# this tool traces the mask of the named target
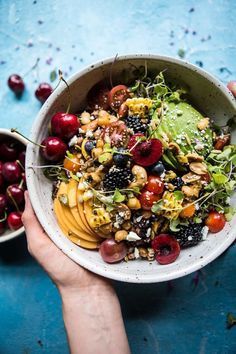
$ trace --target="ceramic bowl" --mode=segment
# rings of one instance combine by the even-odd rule
[[[27,140],[15,133],[12,133],[10,130],[6,129],[0,128],[0,142],[4,141],[15,140],[16,140],[26,146],[27,144]],[[2,243],[13,239],[19,236],[23,233],[24,233],[24,228],[23,226],[17,230],[13,231],[12,231],[9,229],[6,230],[0,237],[0,243]]]
[[[159,282],[177,278],[186,275],[203,267],[221,254],[235,239],[236,231],[233,227],[236,219],[226,225],[222,232],[208,235],[207,240],[194,247],[182,251],[179,257],[174,263],[167,265],[159,265],[155,261],[150,263],[145,261],[123,262],[115,264],[106,264],[101,258],[98,252],[85,250],[75,245],[64,236],[58,225],[53,211],[52,200],[52,186],[50,181],[45,178],[41,170],[32,168],[35,164],[40,166],[43,162],[40,156],[38,147],[29,144],[27,148],[27,180],[28,188],[34,209],[41,224],[55,244],[74,261],[91,271],[106,277],[126,282],[145,283]],[[207,116],[215,119],[216,123],[223,125],[227,120],[235,115],[236,109],[235,100],[223,84],[203,70],[186,62],[168,57],[149,55],[131,55],[118,57],[113,66],[114,58],[108,59],[90,66],[71,77],[68,81],[72,96],[71,112],[77,112],[86,106],[86,96],[91,87],[101,80],[109,80],[110,74],[114,83],[119,83],[119,78],[124,72],[128,73],[134,66],[147,65],[148,69],[157,73],[162,70],[166,70],[165,76],[178,83],[185,84],[189,89],[191,103]],[[67,106],[69,97],[65,87],[62,83],[49,98],[40,111],[33,126],[31,140],[41,142],[48,133],[48,126],[50,119],[55,112],[65,110]]]

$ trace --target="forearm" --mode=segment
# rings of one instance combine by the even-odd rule
[[[75,295],[68,294],[62,291],[61,290],[63,310],[63,315],[69,343],[72,354],[87,354],[91,353],[102,354],[106,353],[117,354],[126,354],[130,353],[128,342],[122,317],[119,301],[112,287],[108,286],[105,288],[94,287],[88,291],[82,290]]]

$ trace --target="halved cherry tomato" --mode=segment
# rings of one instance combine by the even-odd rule
[[[209,228],[210,232],[215,233],[219,232],[224,228],[226,221],[224,214],[220,213],[216,211],[211,211],[205,221],[205,225]]]
[[[149,192],[154,192],[152,193],[159,195],[157,194],[162,194],[164,190],[164,184],[160,178],[160,177],[152,175],[151,174],[148,178],[148,179],[147,183],[145,187]]]
[[[129,96],[129,92],[127,86],[123,85],[117,85],[111,89],[108,95],[108,101],[111,108],[115,110],[118,110],[121,105]]]
[[[124,103],[123,102],[119,108],[118,113],[119,118],[125,118],[128,114],[128,106]]]
[[[104,83],[100,82],[93,86],[89,92],[87,97],[88,101],[88,105],[91,110],[93,110],[99,108],[106,110],[110,109],[109,108],[108,96],[110,91],[106,85]]]
[[[107,137],[111,138],[110,139],[110,142],[112,146],[126,146],[129,140],[129,134],[126,125],[121,121],[116,121],[118,122],[113,122],[108,126],[104,129],[104,131],[102,135],[103,140],[104,139]]]
[[[216,142],[214,146],[214,149],[219,150],[223,150],[224,146],[230,143],[230,134],[225,135],[221,136],[216,139]]]
[[[143,190],[140,196],[139,195],[139,200],[143,209],[146,210],[151,210],[152,207],[155,202],[161,199],[161,196],[147,190]]]

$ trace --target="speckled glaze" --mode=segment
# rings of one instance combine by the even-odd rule
[[[0,141],[4,140],[8,138],[12,138],[19,141],[20,142],[26,146],[27,144],[27,140],[15,133],[12,133],[10,130],[6,129],[0,128]],[[17,230],[13,231],[12,231],[8,229],[0,236],[0,243],[2,243],[13,239],[23,234],[24,232],[24,228],[23,226]]]
[[[50,181],[45,178],[41,170],[32,168],[36,165],[41,165],[43,161],[40,156],[38,147],[28,144],[26,160],[27,172],[26,172],[28,188],[34,209],[40,222],[50,237],[61,250],[76,262],[93,272],[117,280],[136,283],[149,283],[160,282],[177,278],[186,275],[203,267],[220,255],[236,238],[235,227],[236,217],[232,222],[227,224],[224,230],[217,234],[210,234],[206,240],[195,247],[183,250],[176,262],[168,265],[159,265],[155,261],[151,263],[139,260],[127,263],[124,262],[110,265],[103,262],[98,252],[85,250],[75,245],[64,236],[57,223],[53,210],[51,195],[52,187]],[[167,69],[164,75],[172,80],[187,85],[192,103],[204,114],[214,119],[217,123],[223,125],[230,117],[235,117],[236,109],[235,99],[221,83],[209,74],[195,66],[183,61],[168,57],[149,55],[130,55],[118,57],[112,68],[112,76],[115,82],[120,75],[123,69],[128,69],[133,65],[137,66],[147,64],[148,69],[157,71]],[[71,77],[68,81],[72,95],[72,102],[71,111],[76,112],[85,107],[87,93],[92,86],[100,80],[108,78],[114,58],[110,58],[89,67]],[[52,115],[56,112],[65,110],[68,103],[68,93],[64,85],[60,85],[56,91],[51,95],[40,111],[32,129],[31,139],[39,143],[48,133],[48,124]],[[233,142],[236,138],[235,132],[233,132]],[[235,205],[236,198],[232,198]]]

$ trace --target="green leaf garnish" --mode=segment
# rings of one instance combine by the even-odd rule
[[[177,232],[181,229],[177,227],[179,226],[177,225],[180,225],[180,220],[178,219],[174,220],[170,220],[170,230],[174,232]]]
[[[221,173],[213,173],[212,177],[213,177],[214,182],[219,185],[221,184],[225,184],[228,180],[228,177]]]
[[[184,199],[184,193],[180,191],[176,190],[178,191],[174,191],[173,193],[175,197],[176,200],[180,200]]]
[[[113,201],[117,203],[121,203],[122,202],[125,200],[125,196],[124,195],[120,193],[119,189],[116,189],[114,194],[113,197]]]
[[[71,159],[75,156],[68,150],[66,152],[66,156],[70,159]]]
[[[152,209],[151,209],[153,213],[157,213],[162,210],[163,206],[163,201],[162,199],[158,201],[153,204]]]

